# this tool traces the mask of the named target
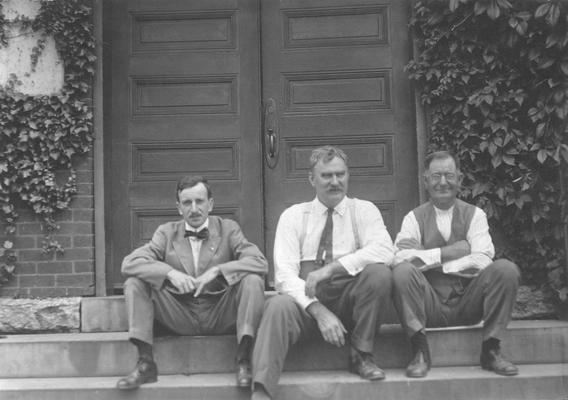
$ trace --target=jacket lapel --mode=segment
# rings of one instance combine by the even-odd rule
[[[185,224],[182,220],[177,228],[174,239],[172,244],[176,253],[179,258],[181,264],[185,270],[187,274],[191,276],[195,276],[195,268],[193,260],[192,249],[188,239],[184,237],[185,233]]]
[[[199,257],[199,272],[200,274],[207,269],[213,257],[217,251],[219,244],[221,240],[220,231],[220,225],[218,219],[209,217],[209,238],[203,241],[200,252]]]

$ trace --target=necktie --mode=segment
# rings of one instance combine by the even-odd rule
[[[327,213],[327,217],[318,248],[316,259],[316,262],[324,265],[330,263],[333,259],[333,221],[332,217],[333,213],[333,208],[328,208]],[[322,260],[322,255],[325,257]]]
[[[208,239],[209,235],[209,232],[207,228],[204,228],[197,232],[190,230],[186,230],[185,233],[184,237],[195,237],[200,240],[204,240]]]

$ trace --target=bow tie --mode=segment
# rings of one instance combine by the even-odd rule
[[[209,232],[207,228],[204,228],[197,232],[190,230],[186,230],[185,233],[184,237],[194,237],[200,240],[204,240],[208,239],[209,235]]]

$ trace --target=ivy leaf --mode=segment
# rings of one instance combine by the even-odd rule
[[[537,66],[538,69],[546,69],[553,65],[555,61],[553,58],[551,58],[543,57],[539,62]]]
[[[450,0],[449,7],[450,11],[454,12],[459,6],[460,2],[459,0]]]
[[[478,0],[479,1],[475,1],[474,10],[475,15],[480,15],[485,12],[486,12],[487,8],[487,6],[480,1]]]
[[[475,197],[479,196],[482,193],[487,192],[488,184],[486,183],[475,183],[473,186],[472,192],[472,196]]]
[[[568,59],[564,59],[561,64],[560,66],[562,71],[564,74],[564,75],[568,76]]]
[[[535,17],[537,18],[541,18],[547,14],[548,14],[549,11],[551,6],[551,3],[547,2],[542,4],[536,9],[535,13]]]
[[[492,159],[491,161],[494,168],[496,168],[500,165],[502,164],[502,159],[500,155],[496,154]]]
[[[533,61],[537,60],[540,56],[541,53],[539,48],[537,47],[532,47],[529,51],[529,55],[528,57],[529,61]]]
[[[546,150],[541,148],[537,154],[537,158],[540,163],[543,164],[546,160],[548,156],[548,154]]]
[[[557,24],[560,14],[560,10],[558,5],[556,4],[551,4],[551,6],[546,16],[546,21],[549,25],[553,26]]]
[[[483,56],[483,58],[486,64],[490,64],[495,58],[495,56],[491,54],[484,53]]]
[[[568,145],[566,144],[561,144],[560,147],[560,154],[564,160],[564,161],[568,163]]]
[[[568,287],[564,287],[562,288],[557,290],[559,300],[562,302],[566,302],[566,301],[568,298]]]
[[[545,45],[546,48],[550,48],[558,44],[559,42],[559,38],[558,36],[553,34],[554,35],[549,35],[546,40]]]
[[[500,16],[501,12],[500,8],[499,7],[494,0],[492,0],[487,9],[487,15],[493,20],[495,20]]]
[[[498,4],[500,8],[507,9],[511,9],[512,7],[511,3],[507,0],[497,0],[497,4]]]
[[[515,158],[509,155],[503,155],[503,162],[506,164],[513,166],[515,165]]]

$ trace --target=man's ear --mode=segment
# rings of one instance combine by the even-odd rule
[[[315,186],[314,181],[313,172],[309,172],[308,179],[311,185],[314,186]]]
[[[176,202],[176,207],[180,215],[183,215],[180,205],[180,203],[178,202]]]
[[[460,189],[463,181],[464,175],[462,173],[458,171],[458,180],[457,184]]]
[[[426,188],[428,185],[428,179],[427,172],[424,172],[423,177],[423,182]]]
[[[209,210],[207,211],[211,212],[213,208],[214,204],[214,200],[212,196],[209,200]]]

